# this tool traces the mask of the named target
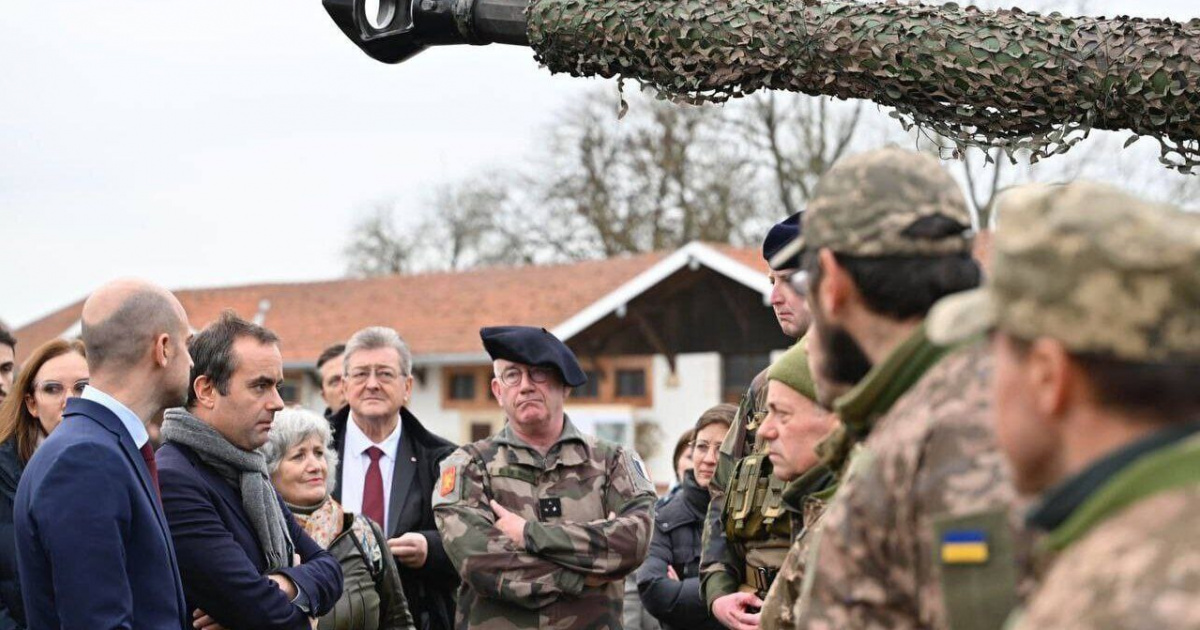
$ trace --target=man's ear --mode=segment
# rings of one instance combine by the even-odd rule
[[[202,407],[206,409],[212,409],[215,405],[218,392],[213,381],[207,375],[198,375],[191,385],[195,393],[197,407]]]
[[[501,387],[498,378],[494,377],[490,380],[490,385],[493,397],[497,402],[499,406],[503,407],[501,396]]]
[[[818,253],[818,258],[821,269],[821,276],[818,291],[819,305],[825,318],[831,323],[837,324],[842,321],[851,296],[855,293],[854,284],[845,268],[839,264],[834,253],[829,248],[822,248]]]
[[[1041,417],[1053,420],[1063,417],[1072,398],[1079,394],[1081,373],[1070,357],[1064,346],[1057,340],[1043,337],[1033,341],[1027,354],[1025,365],[1025,377],[1035,408]]]
[[[156,365],[161,368],[166,368],[168,364],[174,349],[171,342],[171,336],[166,333],[161,333],[155,337],[153,352],[153,359]]]

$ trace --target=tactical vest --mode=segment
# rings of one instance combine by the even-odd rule
[[[737,441],[733,455],[735,462],[728,486],[723,518],[727,540],[737,542],[756,541],[790,537],[791,525],[783,506],[783,493],[788,484],[773,475],[765,443],[758,440],[757,431],[766,417],[765,403],[766,383],[756,391],[752,388],[744,394],[738,411],[739,427],[744,436]],[[745,445],[753,445],[750,455],[744,454]]]

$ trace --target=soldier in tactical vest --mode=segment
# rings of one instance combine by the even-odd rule
[[[1032,186],[1017,188],[1004,197],[993,250],[992,276],[982,290],[946,299],[929,316],[930,337],[950,343],[991,330],[995,367],[994,402],[996,431],[1021,493],[1041,493],[1026,522],[1044,532],[1041,585],[1006,627],[1023,630],[1150,628],[1169,630],[1200,627],[1200,552],[1195,541],[1200,518],[1200,216],[1143,201],[1106,185],[1083,182],[1054,187]],[[982,531],[967,531],[954,542],[959,554],[984,552],[990,544]]]
[[[751,630],[759,625],[757,611],[788,551],[791,540],[791,522],[780,503],[786,483],[771,475],[771,465],[762,442],[756,435],[766,413],[766,370],[756,376],[741,402],[736,419],[721,447],[717,471],[710,487],[712,497],[705,522],[701,562],[702,594],[716,618],[732,630]],[[770,278],[772,282],[771,304],[783,333],[794,338],[801,338],[808,328],[810,317],[804,300],[792,287],[790,281],[799,264],[795,256],[771,266]],[[772,228],[763,243],[763,256],[769,261],[800,234],[801,213],[796,213]]]
[[[492,392],[506,413],[507,425],[496,435],[461,448],[444,460],[433,500],[434,512],[445,549],[462,578],[455,627],[491,630],[568,629],[621,630],[624,577],[641,564],[649,548],[655,491],[638,456],[621,447],[580,433],[562,411],[568,388],[586,384],[586,376],[568,347],[544,329],[511,326],[482,329],[481,336],[495,367]]]

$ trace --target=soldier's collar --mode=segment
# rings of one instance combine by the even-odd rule
[[[1184,485],[1200,484],[1200,440],[1189,439],[1200,433],[1200,422],[1192,422],[1163,429],[1110,453],[1075,475],[1047,491],[1039,502],[1028,514],[1027,521],[1031,526],[1051,533],[1045,545],[1054,550],[1062,550],[1086,533],[1091,527],[1122,507],[1156,492]]]
[[[564,414],[564,422],[562,431],[557,439],[547,452],[547,455],[557,450],[560,452],[559,459],[564,463],[572,465],[585,461],[591,457],[591,450],[585,437],[578,429],[570,419],[568,415]],[[493,441],[501,444],[505,444],[530,451],[541,456],[540,452],[519,437],[512,429],[511,424],[506,423],[502,430],[497,434]],[[578,461],[571,460],[567,461],[563,459],[563,454],[567,452],[566,443],[577,442],[582,446],[582,458]]]
[[[869,433],[876,419],[880,417],[934,365],[957,346],[939,346],[930,342],[927,336],[924,322],[917,328],[880,363],[874,366],[866,376],[856,386],[835,402],[835,410],[855,440],[861,440]]]

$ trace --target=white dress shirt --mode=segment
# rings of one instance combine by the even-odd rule
[[[136,447],[140,449],[149,439],[148,433],[142,421],[135,413],[122,403],[104,392],[88,384],[79,398],[94,402],[103,406],[113,412],[121,422],[133,440]]]
[[[340,481],[341,491],[341,503],[345,511],[361,515],[366,472],[371,460],[366,450],[375,445],[385,454],[378,460],[383,484],[384,522],[381,526],[387,536],[387,523],[390,518],[390,500],[392,484],[401,431],[401,424],[398,418],[394,431],[379,443],[372,442],[358,426],[351,411],[346,426],[345,452]]]

